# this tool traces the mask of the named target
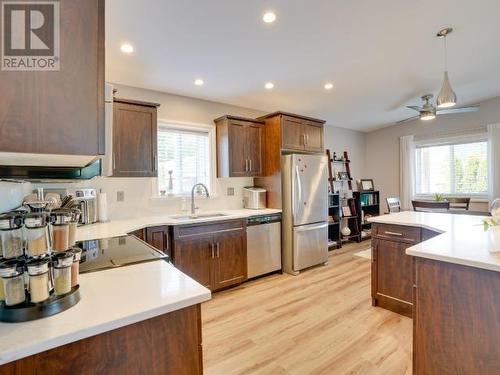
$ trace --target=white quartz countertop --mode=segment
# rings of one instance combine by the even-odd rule
[[[496,271],[500,271],[500,226],[492,227],[485,231],[482,222],[484,217],[458,214],[413,212],[412,210],[370,218],[368,220],[373,223],[389,224],[419,227],[426,228],[441,233],[433,238],[422,242],[407,249],[406,253],[410,255]]]
[[[209,300],[211,296],[210,291],[163,260],[150,262],[80,275],[80,285],[81,301],[71,308],[59,314],[47,318],[21,323],[0,323],[0,365],[63,345],[180,309]]]
[[[215,213],[220,213],[225,215],[208,218],[204,217],[202,218],[183,220],[179,220],[174,217],[179,215],[166,214],[168,215],[146,216],[137,218],[116,220],[104,223],[98,223],[79,227],[76,236],[77,241],[106,238],[114,237],[124,235],[130,232],[150,226],[171,225],[183,225],[197,223],[203,223],[227,220],[278,213],[281,213],[281,210],[275,209],[263,209],[259,210],[242,209],[222,210],[215,212],[198,212],[197,215],[205,215]]]

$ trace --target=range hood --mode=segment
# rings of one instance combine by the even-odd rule
[[[36,180],[47,180],[86,179],[90,179],[101,174],[101,161],[98,156],[80,155],[31,154],[23,153],[14,153],[0,152],[0,178],[9,179]]]

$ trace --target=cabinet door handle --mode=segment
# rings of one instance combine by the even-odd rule
[[[245,159],[245,172],[248,172],[248,159]]]
[[[384,231],[384,234],[398,236],[403,236],[403,234],[398,232]]]
[[[306,144],[305,134],[302,135],[304,147]]]
[[[211,247],[211,258],[214,258],[214,245],[212,242]]]
[[[252,170],[252,161],[253,160],[249,159],[249,172],[253,171]]]
[[[307,133],[306,138],[306,145],[308,145],[309,136]]]
[[[113,171],[116,170],[116,153],[113,153]]]
[[[221,257],[220,256],[220,247],[219,242],[216,243],[217,253],[217,258]]]

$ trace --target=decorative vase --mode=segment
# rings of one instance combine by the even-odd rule
[[[347,225],[345,226],[341,229],[341,234],[346,237],[350,235],[351,234],[351,230],[350,229]]]

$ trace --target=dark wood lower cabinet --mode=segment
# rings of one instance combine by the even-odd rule
[[[415,245],[421,241],[421,229],[413,227],[395,225],[375,224],[372,227],[373,240],[372,238],[372,304],[401,314],[410,317],[412,316],[412,293],[414,280],[413,279],[413,258],[406,254],[406,249],[411,246]]]
[[[155,227],[150,227],[146,228],[145,233],[146,234],[145,239],[147,243],[159,250],[170,256],[171,254],[169,239],[169,226],[157,226]]]
[[[419,375],[475,374],[486,375],[498,375],[500,371],[500,273],[482,269],[415,257],[414,326],[413,373]]]
[[[201,310],[199,304],[107,332],[68,344],[0,366],[0,375],[93,375],[97,374],[116,375],[135,375],[139,374],[158,375],[174,374],[179,375],[197,375],[203,373],[201,323]]]
[[[174,226],[173,245],[173,257],[174,265],[189,276],[213,291],[219,290],[242,283],[247,277],[246,250],[246,229],[244,220],[233,220],[211,224]]]

